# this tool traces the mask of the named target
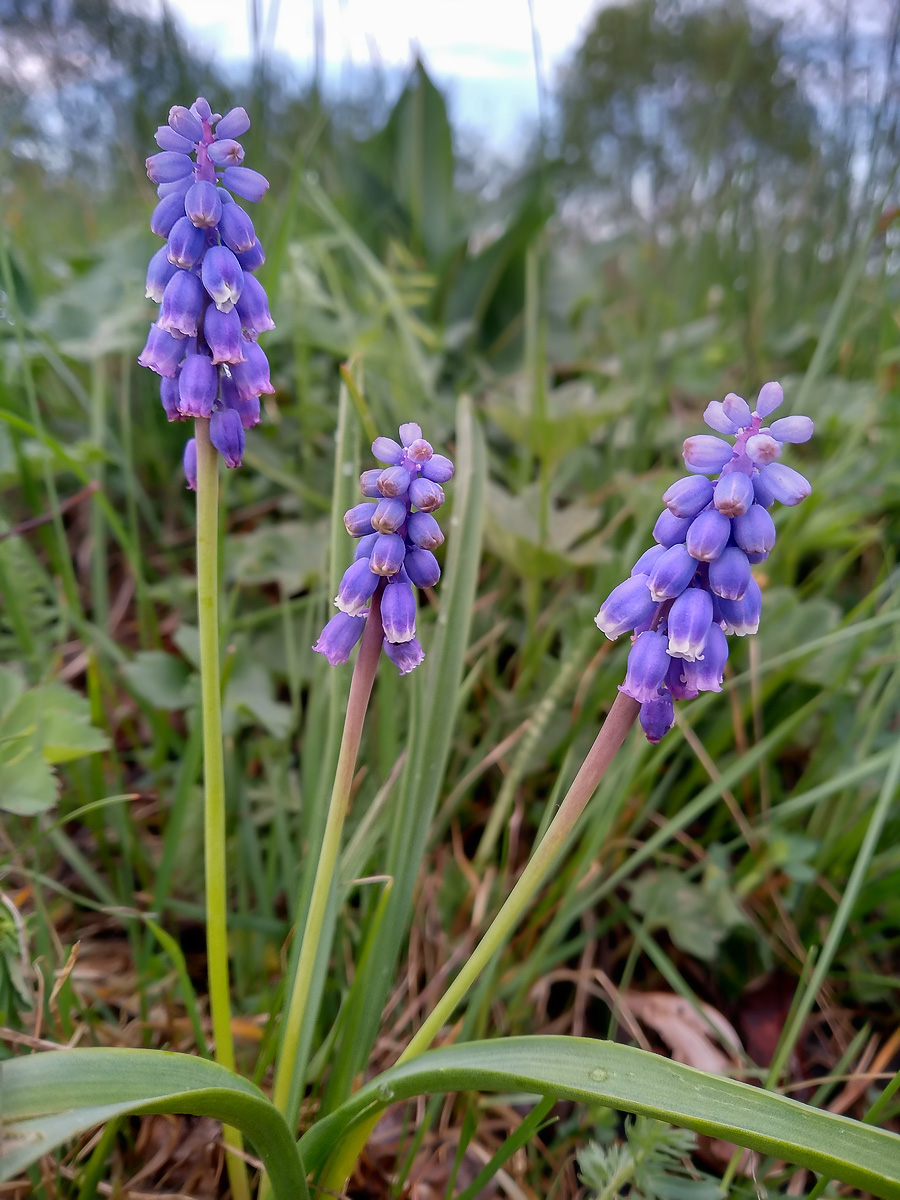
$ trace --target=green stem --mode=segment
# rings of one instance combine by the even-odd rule
[[[381,625],[379,588],[372,600],[360,650],[354,668],[334,782],[292,989],[282,1042],[277,1062],[273,1096],[273,1103],[285,1116],[291,1129],[296,1128],[303,1083],[296,1075],[295,1069],[311,984],[329,897],[333,883],[344,821],[347,811],[366,711],[382,647],[383,634]]]
[[[234,1072],[235,1064],[230,1008],[227,912],[224,757],[223,752],[218,611],[218,455],[209,438],[209,420],[199,418],[194,422],[197,451],[197,579],[203,735],[205,871],[208,983],[216,1061]],[[249,1183],[244,1159],[226,1151],[226,1162],[233,1200],[249,1200]],[[242,1137],[237,1130],[224,1126],[223,1137],[226,1146],[242,1152]]]
[[[423,1053],[428,1048],[477,978],[509,937],[543,883],[587,804],[624,741],[639,712],[640,704],[620,691],[588,754],[553,819],[507,899],[471,956],[397,1060],[396,1066]],[[354,1129],[336,1149],[320,1181],[323,1188],[341,1192],[353,1168],[356,1158],[381,1114],[381,1110]]]

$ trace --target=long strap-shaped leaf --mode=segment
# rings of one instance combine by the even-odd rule
[[[336,1111],[312,1127],[299,1142],[308,1170],[318,1172],[351,1123],[389,1103],[427,1093],[466,1091],[522,1091],[606,1105],[632,1113],[643,1114],[772,1155],[887,1198],[900,1198],[900,1136],[830,1113],[744,1083],[707,1074],[639,1049],[604,1041],[556,1036],[540,1036],[499,1039],[458,1045],[429,1052],[375,1078]]]
[[[285,1120],[255,1085],[213,1062],[187,1055],[151,1050],[108,1048],[86,1048],[36,1054],[0,1062],[0,1181],[9,1180],[43,1156],[79,1134],[114,1117],[127,1114],[173,1113],[212,1117],[240,1130],[251,1140],[264,1163],[278,1200],[308,1200],[309,1195],[302,1161]]]

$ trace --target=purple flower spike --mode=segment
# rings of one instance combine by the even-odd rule
[[[360,616],[351,616],[343,612],[338,612],[329,620],[312,649],[326,657],[332,667],[346,663],[354,647],[360,639],[365,628],[366,620]]]
[[[424,652],[417,638],[414,637],[408,641],[400,643],[392,643],[385,639],[383,645],[384,652],[388,658],[398,669],[400,676],[407,674],[424,661]]]
[[[721,439],[708,435],[696,435],[685,440],[683,447],[683,456],[685,464],[690,471],[702,474],[716,474],[732,459],[733,448]]]
[[[219,222],[223,211],[223,204],[215,184],[208,180],[201,180],[192,184],[184,199],[184,209],[193,224],[199,228],[206,229],[214,229]]]
[[[657,603],[653,599],[647,585],[649,578],[645,575],[635,575],[616,587],[606,599],[595,618],[595,625],[611,640],[615,640],[624,633],[634,629],[648,619],[657,607]]]
[[[693,578],[698,566],[697,560],[691,556],[683,544],[678,544],[665,550],[657,560],[648,577],[648,586],[653,600],[657,602],[667,599],[674,599],[686,589]]]
[[[397,575],[403,566],[406,553],[406,548],[403,538],[396,533],[376,533],[376,539],[369,560],[369,568],[376,576],[391,577]]]
[[[686,659],[691,662],[701,655],[713,618],[713,604],[708,592],[700,588],[689,588],[675,600],[668,614],[668,654],[673,657]]]
[[[201,273],[202,282],[207,292],[221,311],[227,312],[232,309],[240,297],[244,282],[242,270],[233,252],[225,246],[211,246],[203,257]]]
[[[218,373],[210,358],[200,354],[193,354],[186,358],[179,376],[180,411],[183,415],[198,418],[207,418],[211,416],[218,389]]]
[[[662,738],[674,726],[675,716],[672,695],[667,691],[646,702],[642,703],[639,716],[641,727],[650,744],[658,744]]]
[[[442,571],[435,556],[430,550],[415,548],[407,548],[403,566],[411,582],[421,589],[433,587],[438,583]]]
[[[397,578],[388,584],[383,591],[381,605],[381,619],[386,640],[394,644],[409,641],[416,635],[416,603],[411,583],[402,578]]]
[[[163,378],[173,378],[184,354],[184,346],[183,339],[175,338],[156,324],[152,323],[145,346],[138,359],[139,364],[152,370]]]
[[[242,337],[240,320],[235,310],[225,313],[213,306],[209,306],[205,312],[203,322],[203,335],[212,355],[212,360],[215,365],[225,364],[236,365],[245,361],[244,348],[246,344]]]
[[[210,440],[224,460],[227,468],[235,468],[241,465],[245,444],[244,430],[239,414],[234,410],[226,408],[214,411],[210,420],[209,432]]]
[[[249,168],[228,165],[222,176],[222,183],[224,187],[251,202],[257,202],[262,199],[269,186],[268,181],[259,173]]]
[[[618,689],[642,704],[657,699],[669,666],[668,639],[664,634],[645,630],[636,638],[629,653],[625,681]]]
[[[187,441],[183,454],[183,459],[182,464],[188,490],[196,490],[197,486],[197,454],[196,439],[192,438]]]
[[[678,518],[692,518],[708,506],[713,497],[714,487],[711,481],[704,476],[696,475],[682,478],[669,487],[662,497],[664,503],[669,511]]]
[[[339,610],[353,616],[359,615],[367,606],[379,582],[379,577],[370,570],[368,560],[361,559],[353,562],[343,575],[335,601]]]
[[[740,471],[732,471],[721,476],[714,489],[714,505],[718,511],[728,517],[737,517],[747,512],[754,501],[753,485],[749,476]]]
[[[384,650],[403,675],[416,667],[425,657],[415,636],[416,604],[413,587],[431,588],[439,581],[441,569],[432,551],[445,540],[437,522],[429,511],[445,498],[437,480],[429,480],[424,471],[437,459],[439,476],[445,480],[453,475],[451,460],[435,455],[416,422],[408,422],[399,428],[400,441],[383,437],[376,438],[371,449],[379,460],[391,464],[386,468],[365,470],[360,477],[361,491],[373,500],[353,507],[344,517],[348,532],[359,538],[355,559],[343,578],[336,603],[342,611],[356,616],[365,610],[372,595],[379,589]]]

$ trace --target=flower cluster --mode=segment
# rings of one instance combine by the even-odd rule
[[[359,540],[354,562],[343,575],[334,604],[340,610],[326,625],[313,649],[325,655],[332,666],[345,663],[363,632],[372,598],[379,590],[384,651],[403,676],[424,661],[424,653],[416,636],[416,602],[412,584],[422,589],[437,584],[441,571],[433,551],[443,543],[443,534],[432,513],[444,503],[442,484],[452,478],[454,467],[449,459],[434,452],[430,443],[423,439],[420,425],[410,422],[399,427],[400,442],[380,436],[372,444],[373,455],[388,466],[364,471],[359,479],[363,496],[371,498],[345,512],[344,520],[348,533]]]
[[[159,200],[151,219],[151,230],[166,241],[150,260],[145,295],[161,306],[138,361],[161,376],[161,401],[170,421],[209,417],[209,437],[229,468],[241,465],[246,430],[259,422],[261,394],[273,392],[266,355],[256,342],[259,334],[274,328],[265,291],[253,274],[266,260],[249,216],[234,200],[231,192],[249,201],[260,201],[269,184],[260,173],[242,166],[244,151],[237,139],[251,124],[245,109],[236,107],[223,116],[212,112],[207,100],[199,97],[191,107],[174,106],[155,136],[162,151],[146,159],[147,174],[157,186]],[[196,447],[192,438],[185,449],[184,466],[189,488],[196,486]]]
[[[810,484],[801,474],[778,461],[785,443],[805,443],[813,434],[813,422],[806,416],[789,416],[765,425],[765,420],[784,401],[781,385],[771,381],[760,390],[755,411],[734,392],[708,406],[703,418],[710,428],[735,438],[734,444],[709,434],[686,439],[682,453],[690,475],[677,481],[662,495],[665,507],[652,531],[656,544],[639,558],[628,580],[616,587],[602,604],[595,623],[611,639],[634,630],[623,691],[641,704],[640,721],[648,740],[656,744],[674,724],[673,700],[694,698],[702,691],[720,691],[728,652],[727,633],[742,636],[757,632],[761,609],[761,592],[750,567],[767,559],[777,534],[768,510],[776,500],[792,507],[810,495]]]

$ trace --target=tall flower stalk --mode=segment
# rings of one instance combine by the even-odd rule
[[[194,436],[184,445],[183,468],[188,487],[197,491],[197,571],[204,762],[204,836],[208,982],[216,1060],[233,1071],[235,1064],[231,1020],[227,918],[226,811],[222,733],[218,593],[218,458],[230,468],[241,466],[246,430],[259,422],[261,394],[273,392],[266,355],[257,344],[259,334],[274,327],[263,288],[252,274],[266,259],[249,216],[234,200],[232,192],[252,202],[261,199],[269,184],[262,175],[242,165],[245,151],[237,140],[251,125],[244,108],[214,114],[206,100],[199,97],[190,108],[175,106],[155,136],[161,152],[147,159],[147,175],[156,183],[159,200],[151,219],[151,230],[166,241],[149,262],[145,294],[161,306],[138,362],[160,375],[160,399],[170,421],[194,420]],[[226,1126],[222,1136],[235,1153],[226,1154],[229,1180],[234,1200],[249,1200],[249,1185],[239,1132]]]
[[[343,576],[334,602],[339,611],[326,624],[313,648],[335,666],[344,665],[361,637],[362,644],[354,669],[334,784],[295,973],[276,1070],[273,1100],[292,1128],[296,1126],[302,1089],[296,1066],[303,1024],[307,1013],[311,981],[336,868],[366,710],[382,649],[401,676],[415,669],[426,657],[416,635],[416,601],[413,587],[434,587],[442,573],[433,553],[445,540],[433,513],[445,502],[442,484],[453,477],[453,463],[435,452],[417,423],[409,422],[399,428],[399,442],[386,437],[375,438],[371,451],[385,466],[364,471],[359,482],[365,501],[345,512],[344,522],[349,534],[358,540],[354,561]]]
[[[600,732],[555,815],[509,895],[480,942],[397,1060],[398,1065],[426,1051],[496,952],[505,944],[548,876],[586,806],[638,717],[647,739],[655,745],[674,723],[673,699],[692,699],[702,691],[721,691],[728,650],[726,634],[741,636],[758,631],[762,597],[750,567],[767,559],[775,543],[775,527],[767,511],[777,499],[788,506],[800,503],[811,491],[805,477],[779,461],[785,443],[807,442],[813,432],[812,420],[798,415],[765,424],[766,418],[784,401],[780,384],[770,382],[761,389],[755,412],[742,398],[733,394],[709,405],[703,417],[710,428],[734,438],[734,445],[717,436],[701,435],[685,440],[682,454],[690,475],[669,488],[663,498],[666,506],[654,528],[655,545],[641,556],[629,577],[602,604],[595,623],[611,640],[633,630],[626,676]],[[323,1189],[342,1190],[380,1114],[380,1110],[349,1133],[332,1154],[320,1181]]]

